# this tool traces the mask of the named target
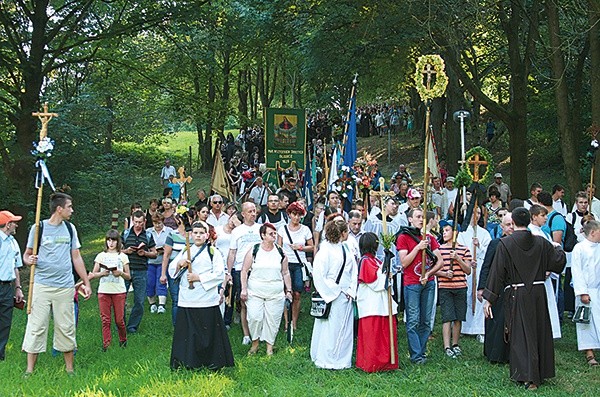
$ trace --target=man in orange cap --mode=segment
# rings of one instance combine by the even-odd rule
[[[23,296],[19,274],[19,269],[22,265],[21,252],[18,244],[13,236],[18,226],[16,222],[20,221],[23,218],[5,210],[0,212],[0,361],[5,360],[5,349],[9,336],[12,319],[12,313],[15,298],[17,303],[23,303]]]

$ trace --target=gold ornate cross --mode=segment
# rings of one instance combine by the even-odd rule
[[[431,64],[427,63],[422,73],[426,76],[426,87],[428,90],[431,89],[431,85],[432,79],[437,73]]]
[[[34,117],[38,117],[42,123],[42,127],[40,131],[40,141],[46,137],[47,135],[47,127],[50,120],[54,117],[60,116],[56,113],[50,113],[48,110],[48,103],[44,103],[43,108],[43,112],[33,112],[32,115]]]
[[[484,165],[487,166],[488,162],[484,160],[481,160],[478,153],[475,153],[474,155],[469,158],[466,162],[468,166],[472,165],[474,166],[473,171],[473,182],[479,182],[480,179],[479,174],[480,166]]]

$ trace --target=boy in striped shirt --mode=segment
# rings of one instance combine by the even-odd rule
[[[467,301],[467,290],[466,275],[471,274],[471,262],[472,256],[467,246],[457,244],[452,248],[453,232],[453,221],[440,221],[440,227],[442,231],[443,243],[439,249],[444,263],[442,268],[437,272],[438,282],[438,293],[442,319],[444,351],[449,358],[456,358],[463,353],[458,344],[461,331],[462,321],[466,319]],[[452,346],[450,343],[452,338]]]

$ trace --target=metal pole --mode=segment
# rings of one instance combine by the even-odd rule
[[[465,145],[465,120],[469,119],[470,115],[469,111],[463,110],[459,110],[454,113],[453,116],[455,122],[460,122],[461,136],[461,165],[464,165],[466,160],[465,157],[466,152]],[[466,198],[466,186],[463,186],[462,198],[462,202],[464,205]]]

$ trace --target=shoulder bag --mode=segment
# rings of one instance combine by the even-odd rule
[[[325,301],[318,292],[319,291],[314,291],[311,296],[311,304],[310,315],[316,318],[321,319],[327,319],[332,306],[332,302],[326,303]],[[343,263],[338,275],[336,279],[336,284],[339,284],[341,277],[345,267],[346,257],[346,252],[344,247],[342,244],[343,256]]]

